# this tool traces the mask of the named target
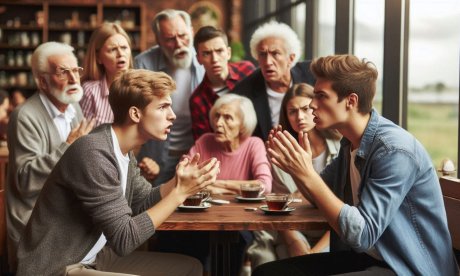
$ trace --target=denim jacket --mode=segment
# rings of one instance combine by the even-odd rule
[[[361,176],[359,195],[360,202],[357,206],[343,205],[338,218],[341,239],[354,250],[358,252],[365,252],[374,247],[390,267],[399,275],[458,275],[458,266],[453,255],[451,239],[447,225],[447,220],[439,181],[429,156],[421,144],[408,132],[381,116],[374,108],[360,143],[355,162]],[[321,176],[337,196],[346,202],[346,185],[349,181],[350,140],[342,138],[339,156],[322,172]]]

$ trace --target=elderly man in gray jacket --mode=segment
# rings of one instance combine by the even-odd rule
[[[68,45],[55,42],[48,42],[39,46],[34,52],[32,58],[32,70],[39,92],[35,94],[12,113],[8,128],[8,145],[9,153],[8,182],[6,189],[8,243],[10,266],[14,271],[17,244],[26,225],[39,194],[47,177],[59,159],[70,145],[78,138],[88,133],[94,127],[94,120],[89,122],[84,119],[78,103],[84,93],[80,85],[80,75],[83,69],[78,66],[72,47]]]

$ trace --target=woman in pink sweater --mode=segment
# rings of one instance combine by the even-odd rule
[[[210,121],[214,132],[205,134],[201,136],[190,150],[189,155],[200,153],[201,158],[216,157],[220,162],[220,171],[216,183],[207,187],[213,193],[227,193],[240,194],[240,183],[261,183],[265,189],[265,194],[271,191],[272,183],[271,166],[267,158],[266,150],[263,141],[257,137],[250,137],[256,126],[257,122],[256,114],[252,103],[248,98],[234,94],[226,94],[218,99],[210,111]]]

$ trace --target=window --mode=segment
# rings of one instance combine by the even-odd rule
[[[383,66],[383,55],[384,23],[384,0],[355,0],[354,41],[354,54],[360,58],[365,58],[375,64],[379,73],[376,95],[374,102],[374,105],[381,114]]]
[[[456,164],[458,151],[458,110],[459,88],[459,50],[460,32],[458,26],[460,26],[460,8],[458,0],[420,0],[410,2],[409,51],[408,80],[408,129],[425,147],[429,153],[436,168],[440,167],[442,159],[449,158]]]

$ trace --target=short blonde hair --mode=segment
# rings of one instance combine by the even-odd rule
[[[119,73],[110,86],[109,101],[111,107],[114,115],[114,124],[119,125],[124,123],[128,116],[128,112],[131,107],[134,106],[142,110],[151,102],[154,96],[159,97],[163,97],[171,94],[176,88],[175,81],[170,76],[163,72],[155,72],[150,70],[138,69],[128,69],[127,71]]]
[[[257,124],[257,118],[255,110],[253,105],[250,99],[246,97],[231,93],[228,94],[226,94],[219,98],[217,100],[214,104],[209,113],[209,117],[212,129],[215,129],[214,121],[213,119],[217,110],[223,105],[228,104],[237,104],[239,108],[239,115],[242,122],[242,126],[240,132],[240,138],[244,139],[251,136]]]

